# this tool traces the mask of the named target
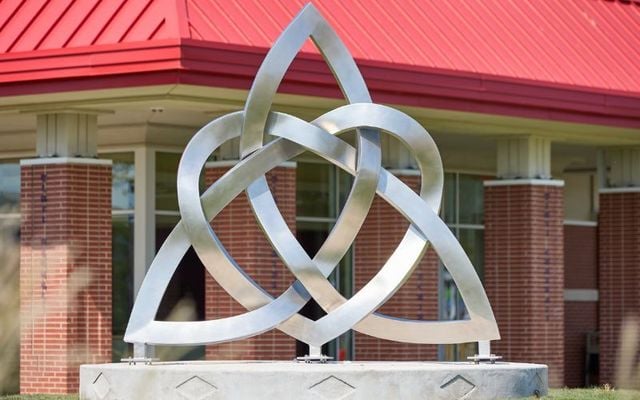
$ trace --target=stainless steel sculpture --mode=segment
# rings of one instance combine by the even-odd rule
[[[457,240],[438,215],[443,186],[443,168],[436,145],[425,129],[409,116],[389,107],[373,104],[363,79],[351,55],[332,29],[312,5],[307,5],[283,32],[267,55],[257,74],[243,111],[229,114],[216,119],[201,129],[187,145],[179,165],[177,186],[181,220],[161,247],[146,276],[135,303],[124,340],[135,343],[177,345],[209,344],[242,339],[276,328],[316,348],[351,329],[384,339],[415,343],[457,343],[500,339],[491,307],[474,268]],[[310,151],[354,175],[354,183],[341,215],[318,253],[312,259],[303,249],[287,226],[275,203],[264,176],[267,171],[306,151]],[[210,221],[245,188],[255,216],[276,251],[298,281],[275,299],[250,278],[226,251],[210,226]],[[353,297],[347,300],[326,279],[348,250],[365,219],[376,192],[412,222],[401,243],[375,276]],[[399,289],[419,263],[428,243],[432,245],[457,284],[471,319],[462,321],[421,321],[401,319],[374,312]],[[288,67],[308,37],[314,41],[332,70],[349,104],[328,112],[310,123],[289,115],[270,111],[274,95]],[[187,322],[154,321],[161,299],[179,262],[190,246],[194,248],[207,270],[228,293],[248,310],[245,314],[214,320]],[[381,167],[380,130],[399,139],[412,151],[422,174],[420,195],[416,194],[393,175]],[[240,140],[240,161],[201,195],[198,186],[199,176],[209,155],[223,143],[239,136]],[[328,314],[314,322],[297,313],[312,297]],[[357,149],[339,138],[341,133],[357,129]],[[265,145],[264,134],[279,137]]]

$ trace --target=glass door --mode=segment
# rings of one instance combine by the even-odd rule
[[[333,227],[346,198],[352,181],[351,176],[332,165],[319,161],[314,161],[297,162],[296,225],[297,238],[309,256],[313,257],[322,245]],[[352,252],[348,251],[329,278],[330,282],[347,298],[351,297],[353,290]],[[353,332],[349,331],[338,338],[324,345],[322,349],[323,353],[337,360],[353,360]],[[316,321],[326,314],[314,300],[310,300],[308,304],[301,310],[301,314]],[[308,354],[308,346],[298,341],[296,350],[299,357]]]
[[[484,270],[484,236],[483,213],[483,176],[457,173],[446,173],[442,215],[445,221],[460,242],[475,268],[481,280],[483,280]],[[469,318],[467,310],[455,284],[449,272],[441,265],[439,288],[439,308],[440,320],[463,320]],[[444,345],[439,346],[439,359],[446,361],[465,361],[467,356],[472,356],[477,353],[477,342],[460,344]]]

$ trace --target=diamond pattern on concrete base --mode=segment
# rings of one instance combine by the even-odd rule
[[[100,399],[104,399],[109,392],[110,388],[110,383],[101,372],[96,378],[93,383],[93,389],[98,397]]]
[[[539,373],[536,373],[532,378],[530,382],[529,383],[529,387],[531,387],[533,391],[532,395],[539,397],[543,390],[545,386],[543,381],[542,378]]]
[[[311,386],[310,386],[308,390],[325,399],[338,400],[346,400],[355,391],[355,387],[346,382],[332,375],[330,376]]]
[[[445,383],[439,387],[443,390],[447,392],[451,399],[461,400],[465,398],[474,390],[476,386],[471,382],[467,379],[460,375],[456,375],[456,376]]]
[[[183,382],[176,386],[176,391],[184,397],[190,400],[202,400],[212,398],[214,393],[217,391],[217,387],[198,376],[192,376],[192,377]]]

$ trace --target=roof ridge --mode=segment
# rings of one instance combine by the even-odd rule
[[[188,0],[165,0],[172,3],[173,11],[175,12],[171,12],[166,15],[167,21],[171,23],[175,33],[178,38],[183,39],[183,38],[190,39],[192,35],[191,34],[188,10],[187,3]]]

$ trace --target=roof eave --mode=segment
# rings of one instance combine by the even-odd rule
[[[183,39],[169,39],[144,42],[126,43],[70,49],[38,51],[0,55],[0,96],[13,96],[85,90],[170,84],[187,84],[248,90],[267,49]],[[640,128],[640,93],[620,92],[602,89],[578,87],[453,71],[441,70],[370,61],[357,61],[375,101],[382,103],[543,119],[635,128]],[[279,89],[285,93],[337,98],[342,96],[332,75],[319,54],[300,53]]]

